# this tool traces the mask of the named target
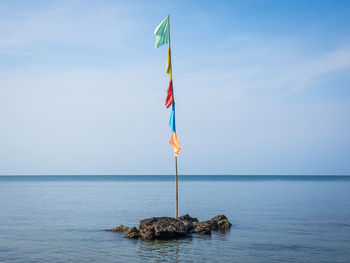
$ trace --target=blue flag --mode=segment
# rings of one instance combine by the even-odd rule
[[[169,126],[170,126],[172,131],[176,133],[175,118],[175,102],[173,102],[172,106],[171,117],[170,115]]]

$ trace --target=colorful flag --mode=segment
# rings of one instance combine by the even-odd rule
[[[167,90],[167,94],[165,104],[166,108],[169,108],[172,104],[172,109],[170,118],[169,123],[172,133],[169,143],[171,145],[174,147],[174,155],[177,156],[181,148],[176,132],[175,119],[175,105],[173,89],[172,72],[171,54],[170,43],[169,17],[169,16],[163,20],[157,27],[154,32],[156,38],[155,47],[157,48],[162,45],[169,43],[166,72],[169,76],[169,85]]]
[[[170,45],[169,43],[168,51],[167,66],[166,71],[169,76],[169,84],[167,92],[167,96],[166,98],[165,105],[168,109],[171,106],[174,101],[173,91],[172,74],[171,58],[171,54]]]
[[[163,20],[156,28],[154,32],[155,36],[156,34],[156,38],[155,47],[157,48],[162,45],[169,43],[169,16]]]
[[[174,155],[177,156],[181,148],[180,145],[176,132],[175,117],[175,101],[172,105],[172,110],[169,122],[169,125],[171,129],[172,133],[171,137],[168,143],[174,147]]]
[[[173,103],[172,110],[169,122],[169,125],[171,129],[171,131],[176,133],[175,117],[175,103]]]
[[[174,132],[173,131],[170,139],[169,142],[170,146],[171,144],[174,148],[174,155],[177,156],[178,156],[179,152],[181,149],[179,141],[176,133]]]

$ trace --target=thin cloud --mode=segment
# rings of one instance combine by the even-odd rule
[[[1,33],[0,44],[1,52],[4,53],[8,50],[28,48],[29,47],[33,49],[37,45],[46,45],[50,44],[84,46],[89,45],[116,45],[127,37],[133,22],[123,14],[127,6],[119,4],[106,7],[91,7],[71,6],[47,8],[43,10],[29,12],[22,15],[20,19],[13,17],[4,18],[0,26],[0,35]]]
[[[207,54],[199,54],[190,60],[186,58],[180,61],[180,66],[183,79],[183,83],[190,83],[189,88],[192,89],[197,86],[204,87],[209,83],[218,89],[231,87],[232,90],[243,92],[249,92],[250,90],[269,91],[273,91],[282,95],[285,94],[289,95],[307,88],[312,85],[314,80],[320,76],[340,70],[350,68],[350,48],[339,47],[333,50],[326,50],[315,52],[310,51],[310,47],[307,42],[302,42],[299,38],[271,37],[264,37],[244,35],[230,36],[228,39],[218,44],[215,52]],[[188,66],[197,70],[188,70]],[[192,66],[196,63],[201,66]]]
[[[306,63],[302,65],[297,69],[293,72],[294,78],[297,79],[295,86],[287,94],[291,94],[302,90],[310,86],[315,79],[325,74],[331,73],[336,71],[350,68],[350,49],[339,49],[334,51],[326,53],[319,58],[315,60]]]

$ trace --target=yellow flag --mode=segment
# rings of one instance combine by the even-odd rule
[[[171,80],[172,78],[172,72],[171,57],[171,53],[170,46],[169,44],[168,51],[167,63],[167,67],[166,70],[167,74],[169,74]]]

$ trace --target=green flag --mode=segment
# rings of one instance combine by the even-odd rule
[[[162,45],[169,43],[169,16],[163,20],[156,28],[154,32],[154,33],[156,37],[155,47],[157,48]]]

